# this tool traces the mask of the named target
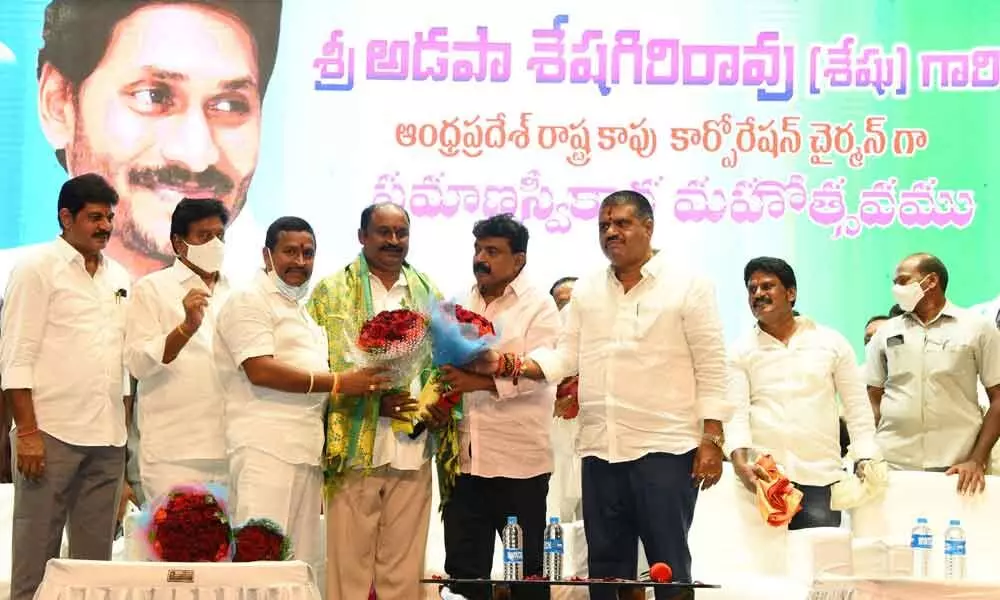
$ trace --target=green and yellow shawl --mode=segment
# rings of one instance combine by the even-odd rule
[[[315,288],[307,305],[308,311],[318,324],[327,331],[330,369],[335,372],[344,372],[354,367],[350,363],[351,346],[362,325],[375,314],[373,306],[368,265],[362,253],[356,260],[339,272],[320,281]],[[380,403],[378,395],[351,397],[331,395],[327,412],[325,462],[325,482],[328,495],[336,492],[348,470],[356,465],[370,474],[373,460],[373,451]],[[443,505],[449,496],[459,469],[458,427],[453,418],[446,429],[431,433],[439,472],[439,485]],[[409,294],[407,308],[429,314],[432,300],[441,299],[441,294],[426,277],[408,265],[404,265],[402,272],[406,280]],[[429,362],[422,367],[421,384],[426,384],[431,371]]]

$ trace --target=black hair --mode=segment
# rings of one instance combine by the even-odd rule
[[[636,215],[642,220],[652,220],[654,219],[652,206],[647,198],[642,194],[633,190],[620,190],[609,195],[602,200],[600,207],[602,210],[608,206],[625,205],[629,205],[633,207]]]
[[[529,231],[524,225],[516,220],[511,213],[502,213],[476,222],[473,228],[473,234],[476,239],[490,237],[503,238],[507,240],[513,253],[526,253],[529,239]]]
[[[905,314],[905,311],[897,304],[895,304],[889,309],[888,314],[890,318],[893,318]]]
[[[410,221],[410,216],[405,208],[397,204],[390,202],[380,202],[369,205],[362,211],[360,219],[360,231],[367,231],[376,210],[387,207],[392,207],[401,211],[405,217],[408,225]]]
[[[942,292],[946,292],[949,278],[947,269],[942,261],[935,256],[928,253],[915,253],[909,258],[918,258],[917,269],[919,273],[923,275],[936,274],[939,280],[939,284]]]
[[[315,241],[315,235],[313,229],[309,223],[302,218],[291,216],[285,216],[277,219],[268,227],[265,238],[265,247],[272,251],[276,249],[280,233],[285,232],[306,232],[313,236]]]
[[[98,174],[88,173],[69,179],[61,186],[57,206],[57,213],[66,208],[74,219],[87,203],[101,204],[113,207],[117,205],[119,200],[118,194],[106,180]],[[60,220],[60,228],[62,224]]]
[[[554,296],[559,287],[567,283],[576,282],[579,278],[571,276],[567,276],[559,279],[552,285],[549,291],[550,296]]]
[[[230,217],[228,211],[222,202],[216,199],[191,199],[185,198],[180,201],[175,208],[171,218],[171,224],[170,233],[171,237],[177,235],[183,238],[188,235],[192,224],[201,220],[217,216],[221,221],[224,227],[228,225]]]
[[[748,285],[754,272],[761,272],[775,276],[786,289],[797,289],[797,283],[795,274],[793,269],[786,261],[781,258],[762,256],[750,260],[746,265],[743,272],[743,276],[744,286]],[[792,306],[794,307],[796,301],[792,300]]]
[[[877,315],[870,317],[867,321],[865,325],[866,328],[874,322],[882,320],[889,320],[892,316],[884,315]]]
[[[244,24],[254,40],[258,67],[260,96],[264,95],[275,64],[279,38],[280,20],[283,0],[51,0],[45,11],[42,46],[37,57],[37,77],[41,77],[45,65],[49,64],[69,82],[75,93],[94,71],[106,53],[115,27],[134,12],[147,6],[163,4],[182,4],[201,5],[224,12],[238,19]],[[56,157],[62,167],[67,169],[65,149],[56,149]]]

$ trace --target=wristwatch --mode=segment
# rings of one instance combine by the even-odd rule
[[[723,434],[716,435],[712,434],[704,433],[702,439],[710,442],[717,446],[719,449],[724,451],[725,438]]]

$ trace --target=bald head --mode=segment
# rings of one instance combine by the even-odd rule
[[[894,283],[904,285],[914,281],[924,281],[922,287],[929,293],[932,288],[938,289],[942,296],[946,291],[949,277],[947,269],[941,260],[932,254],[922,252],[912,254],[903,259],[896,268]]]

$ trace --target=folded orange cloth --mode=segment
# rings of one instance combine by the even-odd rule
[[[801,510],[802,492],[794,487],[786,476],[780,472],[773,458],[769,455],[761,455],[755,463],[768,475],[766,480],[762,477],[757,479],[757,504],[762,516],[770,526],[779,527],[786,524]]]

